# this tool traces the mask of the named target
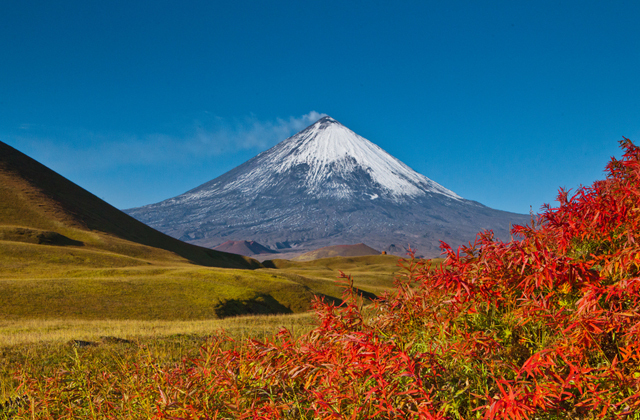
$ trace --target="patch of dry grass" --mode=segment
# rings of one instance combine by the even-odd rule
[[[315,322],[312,312],[298,314],[241,316],[219,319],[176,321],[158,320],[152,321],[126,320],[45,319],[47,320],[31,319],[0,321],[0,348],[21,345],[31,345],[68,343],[74,340],[100,343],[104,341],[104,337],[115,337],[128,340],[157,339],[174,335],[188,335],[205,336],[223,330],[234,338],[255,337],[271,334],[283,326],[294,333],[311,330]]]

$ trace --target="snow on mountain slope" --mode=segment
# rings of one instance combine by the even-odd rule
[[[247,195],[255,195],[280,182],[284,173],[299,168],[305,171],[302,185],[308,194],[318,197],[328,197],[345,199],[353,198],[356,193],[367,194],[365,191],[355,191],[349,181],[355,172],[364,171],[386,196],[399,200],[408,197],[414,197],[431,193],[441,194],[454,199],[462,199],[458,195],[413,170],[371,142],[355,133],[332,118],[327,116],[321,119],[313,125],[255,157],[255,161],[252,169],[243,173],[234,180],[224,185],[223,191],[237,190]],[[211,191],[199,189],[191,194],[187,193],[185,199],[199,199],[210,195]],[[378,192],[372,191],[367,195],[372,200],[379,197]]]

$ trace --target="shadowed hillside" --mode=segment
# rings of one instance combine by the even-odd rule
[[[261,265],[253,259],[190,245],[159,232],[134,219],[48,168],[4,143],[0,142],[0,241],[22,242],[29,244],[78,247],[88,250],[99,250],[135,258],[172,261],[186,260],[199,265],[234,268],[256,268]]]

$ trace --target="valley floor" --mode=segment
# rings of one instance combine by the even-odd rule
[[[396,256],[338,257],[306,262],[275,260],[265,265],[272,267],[253,270],[220,269],[183,264],[165,265],[149,264],[115,268],[93,267],[71,261],[48,265],[48,269],[36,266],[3,270],[0,277],[0,402],[19,394],[19,380],[13,376],[21,367],[36,375],[44,375],[73,363],[80,357],[88,363],[112,363],[148,354],[166,362],[197,354],[201,346],[214,335],[222,333],[236,340],[269,337],[286,327],[294,336],[307,333],[317,325],[316,316],[310,311],[314,295],[339,303],[345,286],[339,278],[341,270],[353,276],[355,288],[365,297],[373,298],[394,289],[394,277],[402,271]]]

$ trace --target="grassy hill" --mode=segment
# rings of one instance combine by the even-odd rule
[[[123,256],[122,262],[135,258],[172,262],[188,262],[200,265],[233,268],[256,268],[261,265],[253,259],[189,245],[155,230],[134,219],[48,168],[4,143],[0,142],[0,257],[23,252],[25,257],[40,253],[44,259],[52,253],[56,259],[60,253],[68,255],[73,252],[90,253],[94,260],[105,259],[105,264],[110,265]],[[73,251],[52,250],[57,246],[78,248]],[[21,248],[15,246],[16,241],[28,245]]]

